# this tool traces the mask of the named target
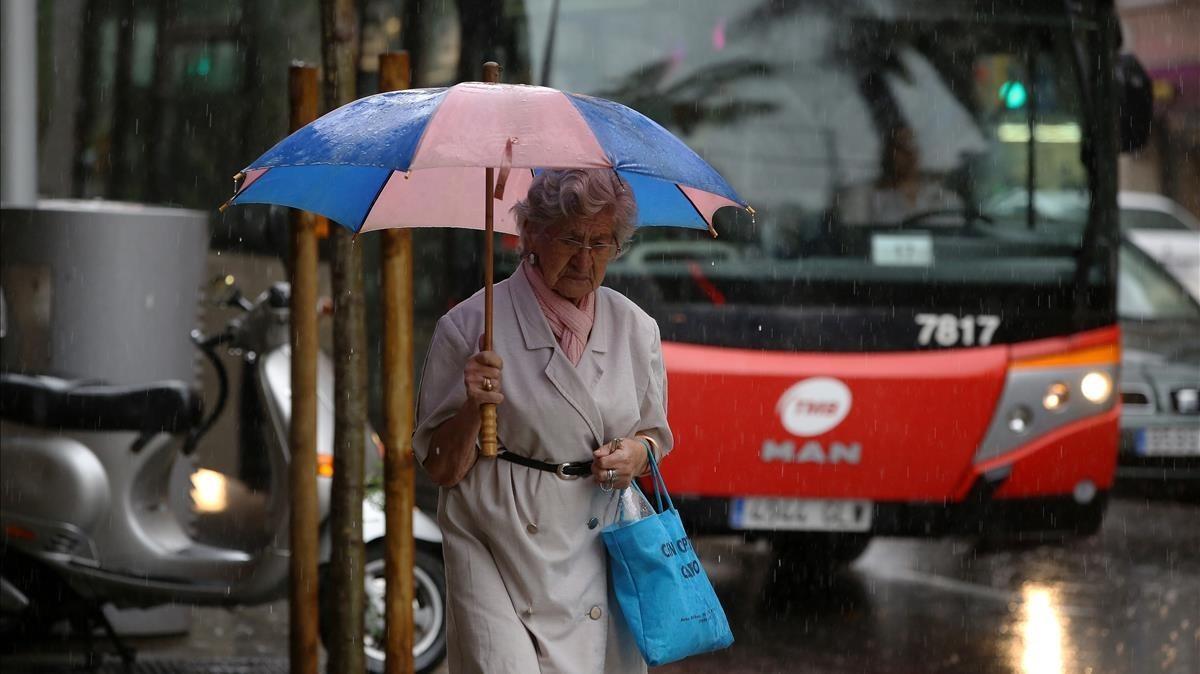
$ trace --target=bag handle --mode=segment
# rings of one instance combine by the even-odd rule
[[[673,512],[675,509],[653,453],[647,448],[647,453],[652,475],[659,514],[664,512],[663,505],[663,497],[665,496],[668,508]]]
[[[663,497],[666,496],[668,508],[673,511],[675,510],[673,503],[667,490],[653,453],[647,448],[648,459],[651,469],[652,477],[657,505],[656,513],[660,514],[664,512],[663,503]],[[614,493],[612,500],[616,501],[617,515],[616,522],[620,524],[626,521],[620,501],[624,489]],[[625,489],[631,489],[645,497],[645,495],[635,480]]]

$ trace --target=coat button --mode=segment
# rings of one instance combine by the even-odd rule
[[[591,517],[588,522],[587,525],[589,529],[594,529],[598,526],[599,520],[595,517]]]
[[[588,616],[593,620],[599,620],[602,615],[602,609],[598,606],[594,606],[589,610]]]
[[[527,525],[526,529],[529,534],[537,534],[538,528],[536,524],[531,523]]]

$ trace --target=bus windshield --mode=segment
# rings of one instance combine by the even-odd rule
[[[803,314],[836,309],[853,324],[852,311],[906,313],[903,330],[866,324],[874,335],[839,344],[823,338],[822,348],[900,348],[981,345],[982,325],[970,342],[922,343],[916,315],[969,314],[1000,322],[988,342],[1067,332],[1076,295],[1072,290],[1092,197],[1084,150],[1084,91],[1067,16],[1024,11],[1007,16],[971,3],[867,1],[838,3],[708,0],[679,5],[648,0],[556,3],[544,0],[524,2],[531,62],[539,83],[619,100],[665,125],[712,164],[756,210],[755,216],[724,208],[715,219],[720,238],[700,241],[695,232],[660,228],[643,229],[628,252],[610,267],[609,282],[676,327],[667,337],[694,342],[785,349],[810,346],[813,332],[794,322]],[[1048,323],[1036,313],[1052,306],[1060,314]],[[1066,202],[1057,210],[1041,207],[1050,198]],[[713,311],[728,329],[712,331]]]

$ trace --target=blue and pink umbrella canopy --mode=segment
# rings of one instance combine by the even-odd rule
[[[336,109],[290,135],[244,170],[244,178],[230,203],[273,203],[319,213],[355,232],[416,226],[484,228],[485,166],[500,169],[502,194],[497,194],[495,231],[517,234],[510,207],[525,196],[536,169],[567,168],[613,168],[631,187],[638,204],[640,226],[677,226],[712,231],[712,215],[723,206],[747,206],[713,168],[663,127],[632,109],[611,101],[542,87],[471,82],[444,88],[404,90],[369,96]]]

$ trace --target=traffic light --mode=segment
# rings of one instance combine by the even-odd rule
[[[1003,83],[1000,87],[998,92],[999,98],[1003,103],[1007,109],[1014,110],[1022,108],[1028,100],[1028,94],[1026,89],[1022,82],[1009,80]]]
[[[212,57],[207,53],[203,53],[194,59],[189,59],[186,66],[186,72],[187,76],[204,78],[208,77],[212,70]]]

